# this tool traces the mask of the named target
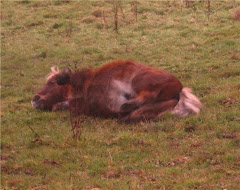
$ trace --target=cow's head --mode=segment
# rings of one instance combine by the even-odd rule
[[[61,72],[59,70],[57,67],[51,67],[51,71],[53,71],[48,75],[46,84],[45,85],[42,89],[41,88],[33,98],[31,102],[32,106],[37,109],[51,111],[53,110],[54,111],[56,105],[62,102],[67,101],[67,99],[68,85],[60,85],[58,84],[56,79],[59,74],[63,73],[72,72],[68,69]]]
[[[92,74],[91,70],[85,70],[79,71],[72,73],[70,69],[66,68],[65,70],[57,74],[55,78],[56,81],[59,86],[63,86],[67,85],[68,87],[68,99],[70,112],[77,115],[84,112],[84,109],[87,108],[86,103],[87,103],[86,99],[87,95],[87,84],[86,86],[87,81],[90,81],[91,75]]]

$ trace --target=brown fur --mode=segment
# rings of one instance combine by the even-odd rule
[[[238,7],[235,11],[233,17],[234,20],[240,21],[240,7]]]
[[[160,117],[169,110],[180,117],[183,117],[192,114],[197,114],[200,112],[201,104],[197,97],[191,93],[191,90],[183,87],[179,80],[168,72],[157,70],[141,64],[129,61],[121,61],[108,64],[96,70],[83,70],[73,73],[68,69],[63,70],[65,71],[55,73],[47,82],[54,82],[53,89],[48,84],[41,90],[37,94],[40,95],[47,89],[50,98],[52,92],[55,102],[48,108],[53,111],[66,109],[68,106],[71,113],[75,115],[79,115],[83,114],[102,117],[112,117],[119,118],[119,122],[135,122],[143,120],[144,121]],[[44,99],[48,99],[46,94]]]
[[[69,104],[71,112],[78,115],[83,114],[105,117],[117,117],[121,118],[121,121],[133,121],[146,120],[154,118],[161,113],[167,110],[172,110],[176,105],[178,101],[177,98],[182,89],[182,85],[174,76],[164,71],[160,71],[141,64],[128,61],[124,62],[115,62],[108,64],[97,70],[93,71],[80,71],[72,74],[70,83],[71,89],[69,100]],[[62,77],[60,73],[58,77]]]
[[[61,86],[57,84],[56,79],[56,75],[60,73],[59,72],[55,72],[52,68],[52,71],[47,78],[47,82],[43,88],[39,90],[35,96],[33,98],[31,102],[33,107],[37,109],[49,111],[55,111],[64,110],[68,109],[68,100],[67,102],[68,90],[67,85],[63,85]]]

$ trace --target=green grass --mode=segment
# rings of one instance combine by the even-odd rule
[[[207,16],[206,3],[195,3],[188,8],[176,2],[141,2],[138,6],[138,23],[134,22],[134,16],[130,2],[123,3],[124,16],[119,12],[119,34],[113,31],[114,26],[112,8],[112,4],[108,2],[88,2],[34,1],[12,2],[2,1],[1,24],[2,28],[1,45],[1,167],[1,177],[2,189],[131,189],[240,189],[240,183],[240,79],[240,22],[232,19],[235,8],[240,7],[240,2],[212,2],[210,20]],[[118,125],[116,120],[84,117],[83,132],[80,141],[73,140],[68,112],[41,112],[32,108],[30,102],[36,91],[44,85],[46,76],[50,71],[50,66],[57,65],[62,69],[77,62],[79,68],[97,68],[114,60],[132,60],[146,64],[155,68],[167,70],[177,76],[185,86],[193,88],[194,92],[201,100],[204,106],[200,116],[179,119],[169,114],[160,120],[134,125]],[[93,16],[100,10],[104,10],[108,26],[104,26],[103,18]],[[30,127],[36,131],[42,140],[36,138]]]

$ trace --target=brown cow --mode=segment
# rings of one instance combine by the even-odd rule
[[[157,70],[141,64],[129,61],[123,62],[121,61],[108,64],[97,70],[83,70],[73,73],[68,68],[61,72],[57,71],[52,73],[49,78],[47,84],[54,81],[55,87],[64,89],[64,94],[68,96],[68,100],[69,106],[61,97],[55,98],[55,100],[60,99],[59,103],[55,101],[55,105],[51,106],[52,110],[62,109],[62,104],[65,109],[68,105],[71,112],[76,115],[84,114],[88,115],[104,117],[118,117],[120,122],[135,122],[143,120],[144,121],[160,117],[161,116],[168,111],[180,117],[184,117],[190,115],[199,113],[201,108],[201,104],[197,97],[191,93],[190,88],[184,88],[178,79],[165,71]],[[48,88],[46,85],[44,88]]]

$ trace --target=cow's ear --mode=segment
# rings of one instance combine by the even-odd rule
[[[70,80],[72,73],[70,69],[68,68],[65,69],[60,73],[56,76],[56,80],[58,85],[63,85],[70,84]]]

